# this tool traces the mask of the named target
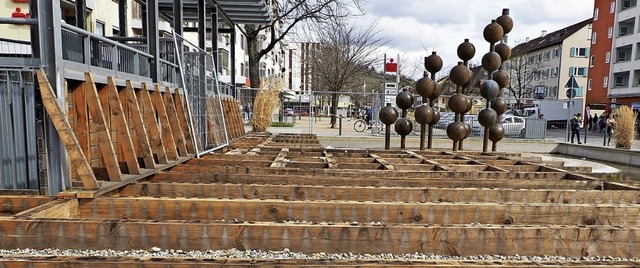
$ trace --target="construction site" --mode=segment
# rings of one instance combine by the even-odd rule
[[[533,154],[560,145],[566,150],[591,150],[606,159],[634,158],[638,151],[529,141],[523,147],[516,141],[503,141],[497,151],[481,152],[468,144],[466,150],[450,150],[450,140],[437,141],[435,147],[421,150],[414,146],[399,149],[397,141],[387,150],[381,137],[355,138],[368,143],[364,146],[326,145],[326,138],[339,140],[334,134],[247,132],[235,90],[225,91],[216,74],[215,59],[205,48],[205,31],[219,31],[218,20],[230,25],[261,17],[265,1],[144,0],[145,17],[149,22],[143,37],[111,39],[86,31],[86,27],[60,22],[60,1],[31,0],[29,18],[0,19],[0,24],[26,24],[32,34],[28,56],[0,55],[0,141],[2,165],[0,169],[0,267],[143,267],[466,267],[640,267],[640,188],[619,172],[598,173],[591,164],[574,165]],[[183,38],[182,20],[209,26],[198,28],[198,45]],[[158,34],[158,17],[172,24],[171,37]],[[76,0],[75,13],[82,22],[87,2]],[[126,1],[114,1],[123,11]],[[222,30],[234,34],[230,27]]]

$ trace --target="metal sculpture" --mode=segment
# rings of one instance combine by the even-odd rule
[[[468,67],[468,61],[474,57],[475,53],[475,46],[469,42],[469,39],[465,39],[457,48],[457,55],[462,61],[450,71],[450,79],[456,86],[456,94],[450,98],[448,104],[450,109],[455,113],[454,122],[453,122],[447,126],[447,135],[453,142],[453,146],[452,150],[457,151],[458,149],[462,149],[462,141],[470,135],[470,127],[464,121],[464,114],[468,112],[472,107],[471,101],[467,96],[463,94],[463,90],[472,84],[472,74]]]
[[[395,130],[401,137],[401,144],[400,148],[405,150],[406,144],[406,136],[411,133],[413,129],[413,125],[411,121],[407,117],[407,110],[412,107],[414,102],[414,98],[412,94],[406,91],[403,91],[396,96],[396,103],[397,107],[401,109],[402,113],[401,117],[396,120],[395,125]]]
[[[501,140],[504,136],[504,128],[498,124],[499,118],[506,110],[507,104],[501,96],[504,94],[503,89],[509,84],[509,74],[505,71],[501,69],[502,63],[510,58],[511,52],[510,48],[504,43],[495,44],[505,38],[503,37],[513,29],[513,22],[509,15],[509,9],[503,9],[502,15],[486,26],[483,31],[483,37],[490,44],[489,51],[482,58],[482,66],[488,73],[488,79],[483,82],[480,88],[480,93],[482,97],[486,99],[486,106],[484,110],[479,113],[478,119],[480,123],[484,128],[483,147],[483,152],[487,152],[489,139],[492,141],[492,151],[497,151],[497,142]]]
[[[390,103],[387,103],[387,106],[384,107],[380,110],[379,115],[380,120],[385,124],[385,149],[388,150],[390,149],[390,125],[394,123],[395,123],[398,118],[398,114],[396,108],[392,107]]]
[[[430,149],[432,148],[433,133],[433,126],[439,122],[440,118],[440,113],[438,109],[434,109],[435,103],[437,100],[441,93],[441,87],[439,84],[434,82],[434,86],[428,97],[427,95],[429,106],[432,109],[433,115],[430,122],[428,122],[429,127],[428,132],[428,141],[427,148]],[[430,74],[430,79],[435,82],[436,73],[442,69],[443,63],[441,57],[438,56],[434,50],[431,55],[425,58],[425,68]],[[423,95],[423,102],[426,100]],[[425,72],[425,77],[427,75]]]
[[[416,84],[416,92],[423,98],[423,104],[416,108],[415,114],[415,118],[416,122],[420,124],[421,128],[420,133],[420,150],[425,150],[425,139],[426,129],[427,125],[433,121],[434,115],[434,109],[430,107],[429,102],[425,102],[424,100],[428,100],[431,96],[436,87],[436,82],[432,79],[425,73],[424,77],[418,80]]]

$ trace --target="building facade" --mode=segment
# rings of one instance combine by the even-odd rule
[[[611,64],[609,72],[608,91],[608,96],[610,99],[610,108],[619,105],[626,105],[631,107],[635,110],[640,110],[640,34],[638,33],[640,17],[640,8],[637,4],[637,0],[618,0],[610,5],[615,11],[615,21],[612,32],[613,38],[611,49]]]
[[[614,35],[614,30],[616,7],[616,0],[595,0],[594,5],[592,35],[590,49],[590,56],[586,98],[585,102],[592,112],[601,114],[607,110],[611,103],[608,94],[610,75],[609,73],[612,60],[612,51],[611,51]]]
[[[576,98],[584,98],[584,89],[587,85],[587,79],[589,62],[591,35],[591,18],[551,33],[542,32],[541,36],[513,47],[511,59],[507,64],[507,68],[511,73],[511,87],[522,87],[523,99],[541,99],[560,100],[568,98],[565,86],[570,77],[574,76],[579,86],[576,90]],[[508,96],[509,99],[516,96]]]

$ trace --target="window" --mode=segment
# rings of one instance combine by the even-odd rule
[[[550,97],[554,97],[557,96],[558,90],[558,86],[554,86],[549,89],[549,95]]]
[[[614,86],[617,87],[623,87],[624,85],[624,77],[620,76],[615,76]]]
[[[590,58],[590,67],[593,67],[594,65],[595,57],[593,54]]]
[[[561,49],[557,48],[553,50],[553,58],[558,58],[560,54],[560,50]]]
[[[544,60],[546,61],[550,60],[551,53],[552,52],[548,50],[544,52]]]
[[[587,57],[587,56],[589,53],[589,48],[578,48],[572,47],[570,52],[570,56],[573,57]]]
[[[593,20],[595,20],[593,21],[598,20],[598,16],[599,10],[598,8],[595,8],[594,11]]]
[[[590,91],[592,88],[592,79],[590,79],[592,78],[588,79],[587,85],[587,89]]]
[[[535,60],[535,56],[529,56],[527,59],[527,63],[529,64],[533,64]]]
[[[626,55],[627,57],[626,51],[618,51],[617,60],[618,62],[625,61],[626,61]]]
[[[609,27],[608,28],[608,37],[609,39],[612,38],[613,34],[613,27],[611,26]]]
[[[96,21],[96,30],[95,34],[101,36],[105,36],[105,23],[101,21]]]
[[[611,52],[609,51],[606,52],[605,63],[609,64],[607,63],[610,63],[611,56]]]
[[[586,67],[570,67],[569,70],[569,75],[580,76],[587,76],[588,70],[588,68]]]
[[[542,53],[538,53],[537,56],[537,61],[535,62],[542,62]]]
[[[240,65],[240,76],[245,76],[244,69],[245,71],[244,64],[245,63],[240,63],[241,67]]]
[[[610,3],[610,13],[614,13],[615,11],[615,1],[614,1]]]
[[[543,70],[542,73],[542,79],[547,79],[549,78],[550,70],[551,69],[545,69],[547,70]]]
[[[591,42],[592,44],[596,44],[597,34],[597,32],[592,32],[592,38]]]
[[[535,72],[534,75],[534,79],[536,80],[540,80],[541,76],[541,71],[539,70]]]
[[[607,88],[608,86],[608,76],[605,76],[603,79],[603,88]]]
[[[218,72],[222,74],[223,75],[229,75],[229,53],[226,49],[220,48],[218,51]]]
[[[627,35],[629,32],[629,27],[624,26],[620,28],[620,34],[618,35],[622,36]]]
[[[551,75],[551,77],[557,77],[558,75],[558,69],[559,71],[558,67],[554,67],[556,68],[552,68]]]

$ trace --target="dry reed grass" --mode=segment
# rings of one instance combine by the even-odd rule
[[[280,77],[265,77],[262,81],[260,89],[254,101],[253,114],[251,121],[252,131],[257,132],[266,132],[272,121],[272,115],[279,107],[279,95],[284,86],[284,80]]]
[[[630,149],[636,133],[636,116],[633,110],[627,106],[622,106],[615,109],[613,114],[616,122],[616,125],[614,130],[613,137],[615,140],[616,148]]]

